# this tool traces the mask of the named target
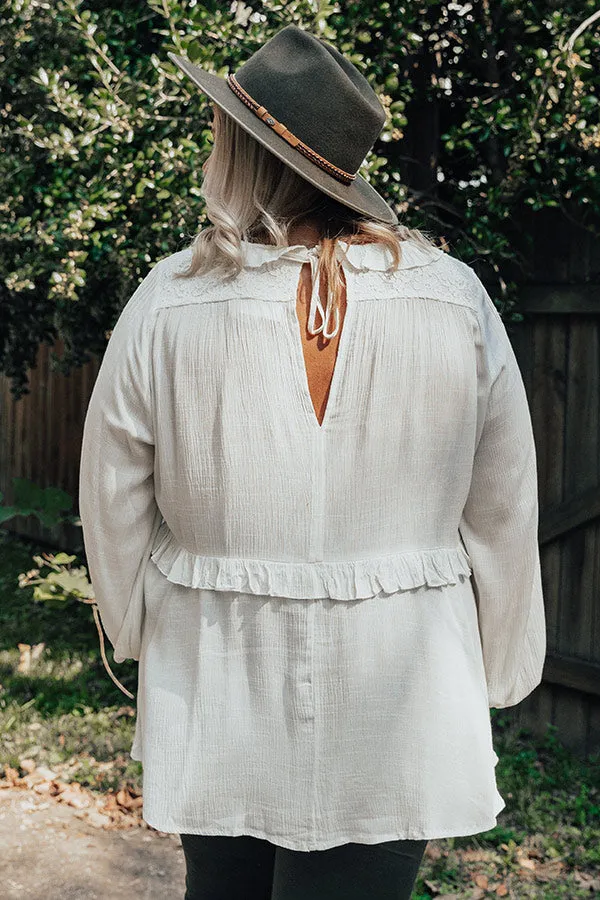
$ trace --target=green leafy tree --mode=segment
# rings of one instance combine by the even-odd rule
[[[167,58],[170,49],[221,75],[235,69],[277,30],[292,22],[337,45],[373,83],[388,114],[383,133],[360,170],[396,207],[402,221],[431,230],[465,261],[487,261],[495,297],[513,307],[516,286],[506,275],[505,264],[526,263],[527,238],[519,222],[524,210],[557,207],[568,221],[597,231],[600,191],[596,165],[600,140],[598,113],[598,15],[593,0],[528,2],[479,0],[472,2],[409,2],[289,0],[234,0],[230,3],[183,0],[123,0],[118,6],[101,0],[8,0],[0,42],[0,178],[4,188],[0,206],[0,301],[3,310],[0,338],[0,370],[11,378],[15,397],[27,391],[27,370],[34,364],[39,343],[60,341],[64,349],[54,362],[64,373],[104,350],[106,338],[121,308],[154,261],[186,244],[206,220],[199,195],[203,163],[212,148],[207,101]]]

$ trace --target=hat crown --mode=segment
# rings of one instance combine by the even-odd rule
[[[336,48],[294,25],[288,25],[272,37],[235,72],[235,77],[243,89],[300,140],[335,166],[352,174],[356,173],[381,132],[386,118],[385,111],[367,80]]]

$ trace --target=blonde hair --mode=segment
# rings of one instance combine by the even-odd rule
[[[205,202],[206,217],[213,224],[200,230],[191,243],[192,257],[189,267],[176,277],[185,277],[212,272],[220,273],[225,277],[235,277],[243,269],[244,257],[241,240],[280,247],[289,245],[288,237],[291,227],[309,219],[318,225],[322,247],[319,260],[319,279],[334,293],[334,309],[338,306],[343,283],[340,266],[335,255],[335,241],[341,239],[349,243],[379,243],[389,248],[395,271],[401,262],[401,242],[411,239],[426,247],[435,246],[433,240],[420,230],[401,225],[393,226],[370,219],[331,198],[297,174],[243,129],[217,105],[213,103],[213,150],[203,166],[204,177],[200,193]]]

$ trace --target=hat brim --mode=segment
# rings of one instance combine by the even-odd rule
[[[343,184],[317,166],[290,145],[257,116],[252,110],[243,103],[227,84],[226,80],[195,65],[171,52],[167,52],[168,57],[213,101],[259,142],[298,174],[329,196],[356,211],[384,223],[392,225],[398,224],[398,217],[380,194],[359,174],[350,185]]]

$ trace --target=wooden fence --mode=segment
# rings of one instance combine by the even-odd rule
[[[9,380],[0,375],[0,490],[4,493],[6,504],[13,501],[12,478],[16,476],[26,478],[43,487],[49,486],[60,487],[73,497],[75,513],[78,493],[79,461],[84,419],[90,395],[99,367],[99,360],[95,359],[67,376],[51,370],[51,347],[42,344],[38,351],[36,367],[29,371],[29,393],[16,402],[11,394]],[[80,530],[69,527],[45,528],[33,517],[11,519],[6,526],[12,532],[66,549],[75,550],[74,543],[80,539]],[[64,348],[59,340],[53,348],[59,357]]]
[[[548,652],[543,682],[523,703],[503,711],[512,727],[525,727],[541,735],[549,722],[557,726],[560,739],[577,753],[600,752],[600,286],[594,279],[600,271],[600,243],[573,229],[557,230],[551,217],[537,216],[531,279],[522,286],[520,307],[526,320],[508,328],[523,375],[531,409],[537,451],[540,506],[540,545],[548,631]],[[25,476],[39,484],[60,486],[76,498],[81,434],[85,411],[98,366],[94,361],[69,377],[49,372],[49,349],[41,348],[36,369],[31,372],[31,394],[14,403],[5,380],[0,385],[0,488],[10,497],[10,480],[13,475]],[[71,548],[74,534],[61,528],[50,535],[30,520],[20,519],[9,524],[13,531]]]
[[[534,282],[523,286],[519,303],[526,321],[508,328],[528,394],[537,449],[540,514],[539,538],[547,624],[548,651],[542,684],[523,703],[506,711],[513,725],[523,725],[540,734],[548,721],[557,726],[561,741],[577,751],[600,752],[600,298],[598,241],[570,226],[554,214],[535,218],[535,237],[532,264]]]

